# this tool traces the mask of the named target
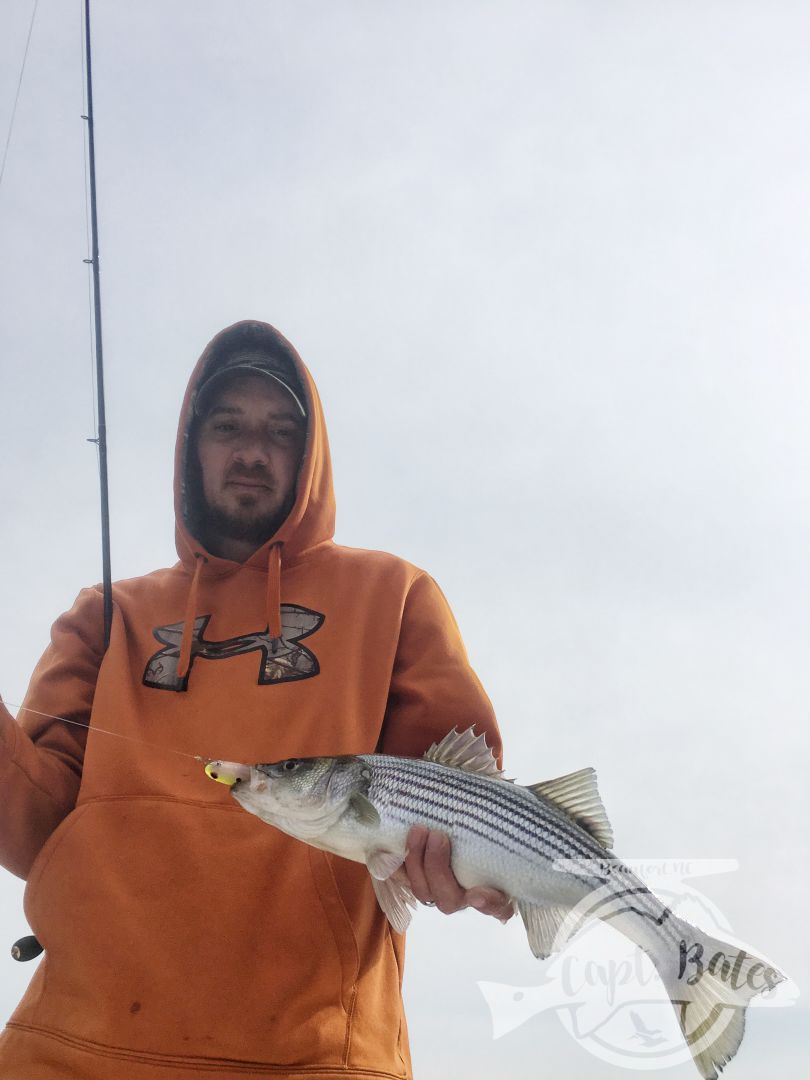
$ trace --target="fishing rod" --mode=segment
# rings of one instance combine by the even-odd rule
[[[97,414],[96,437],[89,440],[97,445],[98,454],[101,513],[104,635],[105,649],[109,646],[112,622],[112,592],[107,441],[103,357],[100,287],[100,276],[96,187],[90,13],[90,0],[84,0],[85,41],[86,111],[82,118],[87,122],[88,142],[88,164],[90,191],[91,244],[91,258],[83,260],[92,266]]]

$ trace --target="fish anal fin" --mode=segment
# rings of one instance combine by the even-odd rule
[[[434,743],[423,755],[425,760],[461,769],[465,771],[495,778],[504,779],[503,774],[486,742],[485,735],[474,735],[474,726],[460,733],[454,728],[438,743]]]
[[[526,928],[529,943],[535,957],[545,959],[567,942],[557,939],[564,922],[569,913],[570,908],[542,905],[518,900],[517,907]]]
[[[373,876],[371,880],[379,904],[394,930],[403,934],[407,929],[411,920],[411,911],[416,908],[417,902],[404,874],[394,873],[383,881]]]
[[[596,773],[593,768],[587,768],[554,779],[537,783],[526,788],[532,793],[553,803],[590,834],[607,849],[612,848],[614,840],[613,831],[597,788]]]

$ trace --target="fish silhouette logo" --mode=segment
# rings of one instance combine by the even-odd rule
[[[212,615],[198,616],[193,623],[190,669],[182,679],[177,674],[184,623],[180,622],[155,628],[152,634],[164,647],[149,658],[143,677],[144,685],[156,689],[182,692],[186,690],[196,660],[224,660],[254,652],[260,653],[258,685],[270,685],[312,678],[320,673],[319,662],[314,653],[299,642],[321,628],[325,615],[298,605],[281,604],[281,637],[274,640],[266,629],[220,641],[206,639],[203,633]]]
[[[494,1039],[500,1038],[542,1013],[554,1013],[568,1033],[594,1056],[612,1064],[639,1070],[660,1069],[690,1061],[692,1055],[679,1027],[676,1014],[651,961],[643,951],[619,935],[593,916],[598,908],[603,919],[602,898],[596,892],[571,911],[554,942],[559,951],[545,963],[539,982],[527,987],[479,981],[478,986],[490,1010]],[[684,879],[736,870],[736,860],[627,860],[627,864],[643,878],[656,879],[654,892],[675,912],[728,941],[733,940],[727,920],[709,898]],[[794,1005],[799,995],[797,985],[790,979],[752,1001],[750,1007],[773,1007]],[[729,1022],[723,1015],[716,1022]]]

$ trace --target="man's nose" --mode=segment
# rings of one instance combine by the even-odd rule
[[[269,449],[266,441],[257,436],[246,436],[234,450],[234,458],[247,466],[252,466],[269,463]]]

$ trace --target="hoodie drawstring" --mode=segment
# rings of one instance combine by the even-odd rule
[[[269,635],[271,639],[271,648],[274,655],[277,651],[282,636],[281,613],[281,543],[271,545],[268,555],[266,603],[266,609]]]
[[[269,548],[267,574],[266,609],[269,635],[271,639],[271,650],[275,656],[282,638],[281,609],[281,544],[274,544]],[[189,672],[191,662],[194,622],[195,624],[199,582],[203,565],[208,561],[202,553],[195,553],[195,566],[186,606],[176,676],[183,680]]]
[[[190,667],[194,625],[196,614],[198,587],[202,566],[208,560],[200,553],[195,553],[195,568],[188,596],[184,618],[179,658],[177,668],[177,677],[183,679],[188,673]]]

